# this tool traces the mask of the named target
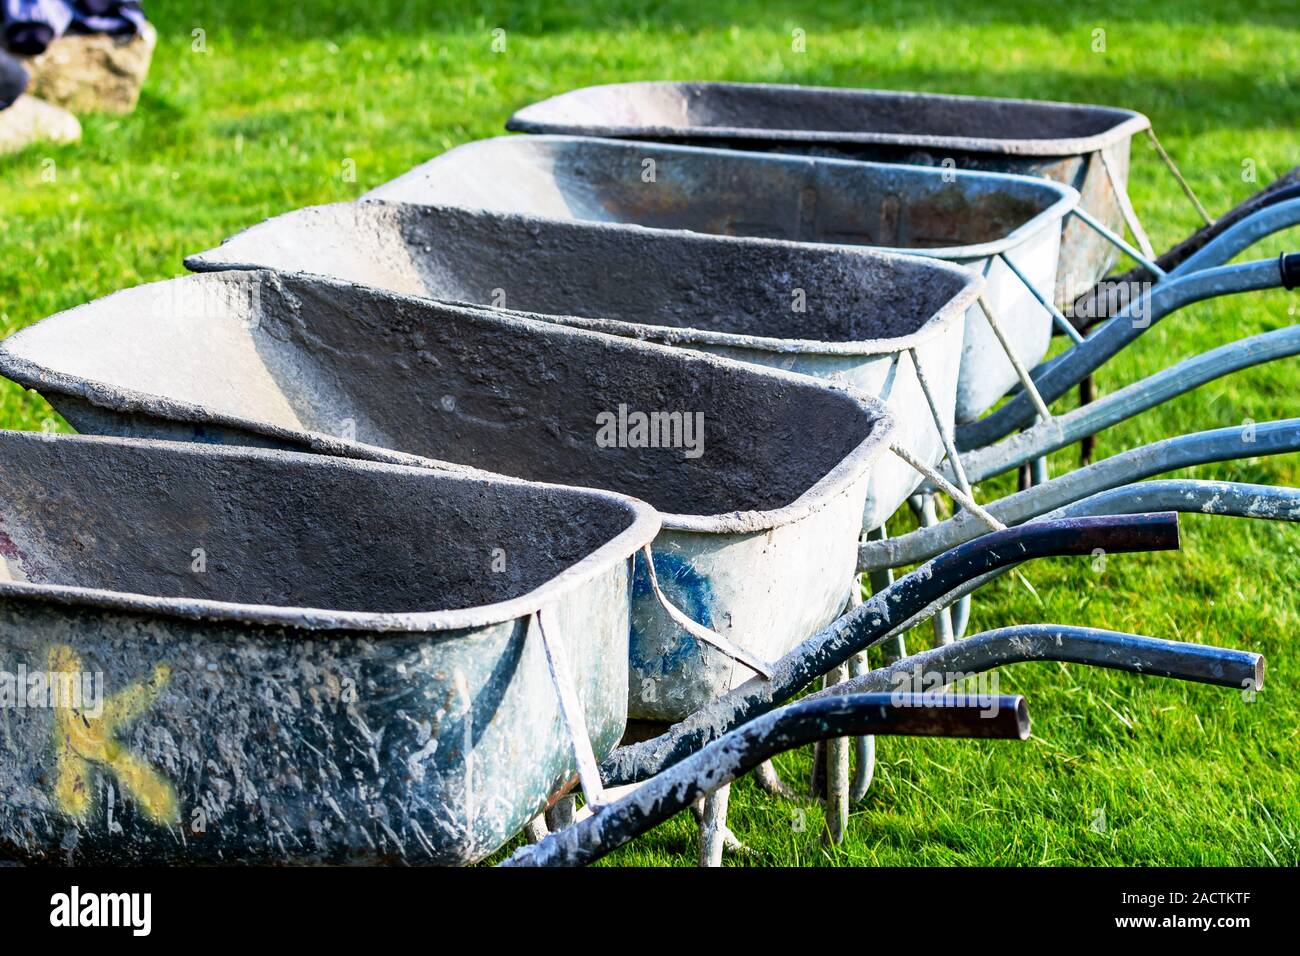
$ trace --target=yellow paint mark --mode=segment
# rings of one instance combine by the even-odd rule
[[[132,796],[149,819],[162,826],[179,822],[179,802],[171,784],[140,758],[126,749],[116,738],[116,734],[127,724],[146,711],[170,677],[170,668],[159,665],[148,680],[131,685],[106,699],[97,718],[70,706],[56,706],[54,735],[57,777],[53,794],[62,810],[73,817],[84,818],[89,809],[92,786],[91,765],[98,765],[113,773],[123,789]],[[70,646],[58,645],[49,650],[48,667],[51,674],[68,674],[75,680],[83,671],[81,660]]]

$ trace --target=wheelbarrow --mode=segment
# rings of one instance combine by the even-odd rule
[[[1026,561],[1053,556],[1090,556],[1099,548],[1110,554],[1177,549],[1178,545],[1177,516],[1169,512],[1103,516],[1084,516],[1037,521],[980,536],[952,548],[901,577],[776,662],[770,679],[753,678],[674,726],[660,737],[620,747],[601,766],[602,779],[607,786],[631,784],[653,776],[732,728],[737,727],[797,694],[815,679],[892,636],[912,628],[957,599]],[[1258,671],[1260,656],[1236,651],[1161,641],[1161,650],[1171,643],[1186,649],[1183,664],[1173,668],[1173,658],[1161,658],[1171,665],[1151,671],[1180,679],[1239,686]],[[1143,666],[1132,662],[1116,665],[1139,673]]]
[[[1257,690],[1264,684],[1262,656],[1089,628],[1050,625],[1004,627],[893,664],[757,717],[685,755],[615,803],[532,846],[522,847],[503,864],[509,866],[578,865],[592,862],[702,798],[785,749],[854,734],[874,734],[879,725],[898,731],[880,718],[872,726],[864,718],[902,713],[922,702],[934,706],[946,697],[914,692],[952,674],[975,675],[993,667],[1029,661],[1061,661]],[[1015,699],[995,698],[973,702],[956,693],[950,708],[983,707],[990,737],[1027,737],[1028,723],[1024,716],[1012,718],[1020,706]]]
[[[1126,193],[1131,136],[1143,130],[1207,226],[1215,224],[1154,134],[1146,117],[1132,111],[1085,105],[898,92],[752,84],[662,82],[621,84],[576,90],[522,109],[506,125],[513,130],[690,143],[902,163],[939,164],[947,168],[1021,173],[1055,180],[1077,188],[1082,200],[1065,218],[1055,300],[1040,299],[1060,330],[1079,345],[1084,338],[1059,308],[1082,306],[1112,314],[1111,299],[1127,300],[1132,290],[1099,284],[1120,251],[1132,256],[1154,283],[1207,266],[1206,257],[1170,271],[1162,269]],[[1233,225],[1244,246],[1286,226],[1300,224],[1299,201],[1261,228],[1267,217]],[[1083,401],[1091,400],[1091,375],[1080,376]],[[1283,190],[1268,199],[1272,204],[1296,199],[1296,193]],[[1139,249],[1126,242],[1119,231],[1127,224]],[[971,436],[969,448],[988,441]],[[1015,263],[1003,257],[1001,263],[1015,272]],[[1040,462],[1033,479],[1044,478]],[[1042,296],[1032,281],[1026,287]]]
[[[957,426],[954,444],[965,453],[951,457],[943,470],[948,479],[960,481],[967,498],[971,484],[1014,467],[1028,468],[1035,485],[1048,481],[1045,454],[1080,440],[1090,440],[1095,433],[1223,375],[1264,362],[1294,355],[1299,341],[1295,327],[1242,339],[1194,357],[1063,416],[1053,416],[1049,404],[1178,308],[1216,296],[1274,288],[1295,288],[1300,282],[1300,256],[1289,254],[1273,259],[1230,265],[1222,264],[1265,235],[1300,221],[1300,201],[1289,201],[1259,211],[1212,240],[1177,272],[1146,288],[1084,341],[1022,377],[1022,386],[1002,407],[981,420]],[[958,605],[956,625],[946,614],[936,618],[936,637],[942,644],[961,631],[970,607],[966,601]],[[938,522],[929,490],[919,496],[918,512],[925,527]],[[987,526],[997,528],[998,523],[968,508]],[[878,568],[876,586],[887,579],[887,573]],[[1020,434],[1006,436],[1019,427]]]
[[[777,85],[700,82],[635,82],[577,89],[520,109],[506,124],[511,131],[659,141],[765,151],[1029,175],[1054,180],[1077,189],[1084,214],[1114,233],[1127,224],[1142,234],[1126,193],[1132,136],[1150,129],[1150,120],[1138,112],[1101,106],[937,94]],[[1082,220],[1066,222],[1061,241],[1062,272],[1054,299],[1062,305],[1106,274],[1118,254],[1114,246]]]
[[[1161,480],[1121,483],[1179,467],[1254,453],[1233,450],[1233,442],[1244,438],[1253,446],[1253,434],[1223,430],[1218,433],[1205,433],[1151,446],[1106,462],[1106,469],[1094,467],[1074,490],[1036,488],[1018,502],[1009,501],[1003,517],[1015,516],[1028,523],[1089,516],[1171,511],[1300,522],[1300,490],[1229,482],[1186,480]],[[910,559],[935,550],[937,536],[945,542],[981,540],[956,531],[956,522],[884,543],[878,541],[863,545],[861,565],[880,577],[884,568],[910,563]],[[955,632],[940,649],[964,644],[962,638],[969,615],[968,594],[1007,570],[1003,569],[975,578],[952,590],[942,606],[956,605],[960,610]],[[1300,450],[1300,431],[1294,423],[1269,423],[1265,430],[1263,454]],[[857,741],[858,766],[851,799],[860,800],[869,786],[875,749],[868,739]],[[1053,508],[1060,501],[1070,502]]]
[[[445,207],[362,202],[309,208],[282,215],[234,236],[216,249],[185,259],[195,271],[261,268],[321,274],[396,292],[499,308],[565,325],[669,344],[816,376],[866,392],[886,403],[896,424],[894,441],[925,467],[942,459],[951,431],[965,313],[980,291],[979,277],[949,264],[855,249],[758,240],[744,242],[663,230],[633,230],[603,224],[564,222]],[[922,476],[904,459],[891,457],[876,463],[868,491],[862,526],[879,527],[917,486]]]
[[[30,864],[465,864],[493,853],[579,774],[590,805],[615,819],[621,808],[605,801],[594,765],[621,737],[626,719],[630,558],[658,531],[658,516],[644,502],[596,491],[279,451],[0,431],[1,523],[0,642],[7,676],[22,681],[21,705],[7,708],[8,759],[0,768],[0,856]],[[770,754],[813,736],[836,732],[1025,738],[1028,718],[1022,698],[963,703],[877,696],[790,709],[743,731],[747,752]],[[735,770],[724,744],[694,762],[705,781]]]
[[[1300,451],[1300,418],[1216,430],[1175,437],[1134,449],[987,505],[982,514],[961,513],[944,522],[934,521],[904,536],[863,541],[859,552],[859,569],[868,573],[876,589],[889,583],[893,569],[927,559],[960,542],[972,540],[991,527],[998,529],[1048,514],[1077,514],[1082,512],[1053,510],[1138,480],[1180,468],[1245,457]],[[1176,395],[1231,369],[1296,354],[1300,349],[1300,327],[1291,327],[1247,339],[1195,357],[1059,419],[1043,423],[999,445],[963,456],[965,471],[973,482],[990,477]],[[946,619],[936,615],[935,637],[943,645],[963,636],[971,611],[968,597],[956,603],[956,614]]]
[[[286,448],[381,461],[493,472],[561,484],[602,488],[644,499],[661,512],[663,529],[655,539],[652,563],[639,556],[633,582],[631,713],[640,719],[679,720],[834,619],[849,601],[866,492],[892,432],[891,415],[866,396],[782,371],[513,316],[389,294],[337,281],[265,272],[239,271],[177,279],[118,293],[27,327],[0,345],[0,372],[40,392],[82,432]],[[651,437],[647,414],[661,416]]]
[[[562,136],[514,137],[477,141],[455,148],[365,195],[363,199],[467,207],[553,219],[596,221],[733,236],[774,238],[810,243],[864,245],[951,261],[984,275],[986,303],[1001,327],[996,335],[978,305],[968,311],[955,414],[958,422],[977,418],[1017,382],[1017,372],[1002,350],[1001,334],[1024,365],[1033,366],[1048,353],[1053,315],[1040,304],[1055,288],[1062,219],[1079,199],[1071,188],[1049,181],[997,174]]]
[[[1173,514],[1140,514],[1118,523],[1089,517],[1049,519],[988,534],[951,549],[904,576],[776,663],[771,681],[750,680],[657,737],[618,748],[601,766],[602,780],[609,786],[628,785],[657,775],[701,749],[730,728],[743,725],[797,693],[819,677],[845,665],[867,650],[903,633],[1023,561],[1054,555],[1094,555],[1098,548],[1108,553],[1177,548],[1177,521]],[[1262,659],[1258,654],[1057,625],[1012,627],[939,648],[935,661],[961,662],[970,673],[1025,659],[1072,662],[1238,688],[1262,686]],[[847,778],[828,795],[828,823],[833,838],[842,835],[850,791]],[[716,863],[721,856],[724,827],[706,807],[706,816],[713,824],[713,844],[702,849],[702,859]],[[859,800],[868,787],[873,764],[860,753],[853,796]],[[811,696],[818,698],[855,691],[860,685],[851,681]],[[972,654],[954,651],[974,641]],[[885,676],[897,673],[886,667]]]
[[[644,502],[603,492],[270,450],[0,431],[0,663],[19,682],[21,704],[5,709],[6,759],[0,763],[0,855],[29,862],[74,864],[469,863],[491,853],[519,831],[574,774],[612,751],[626,725],[630,559],[656,536],[660,518]]]

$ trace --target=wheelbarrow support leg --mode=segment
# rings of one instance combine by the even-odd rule
[[[723,852],[729,830],[726,824],[731,786],[727,784],[715,790],[704,798],[700,834],[700,851],[699,866],[704,867],[721,867]]]
[[[952,643],[954,639],[952,623],[951,610],[946,608],[934,616],[933,622],[934,640],[934,646],[943,646]],[[920,500],[920,519],[923,527],[933,527],[939,523],[933,495],[921,495]]]
[[[833,845],[840,845],[843,841],[847,826],[849,805],[850,741],[846,738],[833,738],[825,743],[826,779],[826,798],[825,809],[826,829],[824,833],[825,840]],[[827,674],[823,682],[824,688],[828,689],[849,679],[849,668],[842,664]]]

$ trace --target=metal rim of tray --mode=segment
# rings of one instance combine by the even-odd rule
[[[557,488],[602,500],[625,509],[631,520],[626,528],[537,587],[516,597],[475,607],[422,612],[358,612],[151,595],[87,587],[0,581],[0,597],[139,613],[158,614],[176,618],[291,627],[308,630],[347,630],[377,632],[425,633],[481,627],[527,617],[605,570],[612,563],[630,558],[653,540],[660,527],[658,512],[640,499],[596,489],[548,484],[492,474],[494,482],[520,486]],[[33,441],[157,448],[176,455],[250,461],[294,459],[304,469],[345,470],[409,476],[431,474],[427,468],[306,453],[239,446],[216,446],[199,443],[80,435],[50,435],[31,432],[0,430],[0,436],[7,440],[17,436]],[[479,481],[475,476],[441,472],[435,477],[452,481]]]
[[[341,439],[303,429],[293,429],[228,414],[206,411],[202,406],[50,370],[10,352],[7,342],[23,334],[21,329],[0,343],[0,374],[27,388],[65,395],[115,412],[136,413],[194,425],[213,425],[243,431],[291,445],[325,456],[418,468],[467,477],[502,475],[483,469]],[[841,394],[874,420],[868,433],[854,449],[794,500],[777,508],[701,515],[657,511],[662,529],[722,534],[761,532],[784,526],[820,511],[870,469],[875,460],[889,447],[895,422],[885,405],[859,390],[774,368],[761,367],[703,353],[670,350],[675,359],[745,370],[746,374],[779,378],[803,388],[818,388]],[[529,318],[525,314],[410,297],[362,285],[368,294],[393,300],[395,304],[435,302],[441,308],[491,322],[518,326],[525,331],[564,329],[572,335],[612,338],[627,348],[661,351],[665,346]],[[90,308],[111,298],[186,278],[180,277],[118,291],[70,310]],[[262,281],[279,282],[282,274],[270,269],[238,270]],[[359,285],[304,273],[297,276],[324,285]],[[67,313],[58,313],[40,321],[45,322]],[[523,484],[542,484],[512,477]],[[597,491],[586,486],[564,486]]]
[[[849,98],[881,94],[900,99],[926,100],[936,97],[958,101],[1054,107],[1083,107],[1115,113],[1116,124],[1103,132],[1089,136],[1060,139],[1012,139],[888,133],[773,129],[761,127],[617,125],[600,126],[604,137],[645,137],[765,140],[769,141],[892,145],[943,148],[1022,156],[1062,156],[1095,152],[1151,127],[1150,119],[1143,114],[1122,108],[1042,100],[998,98],[955,94],[776,84],[674,81],[645,81],[594,85],[562,93],[517,110],[506,123],[507,130],[532,133],[584,133],[594,128],[595,123],[563,123],[528,115],[542,105],[579,92],[625,88],[701,87],[779,91],[821,92]]]
[[[810,243],[769,238],[720,236],[690,231],[599,221],[557,219],[484,210],[486,216],[523,222],[534,220],[595,232],[639,232],[647,235],[669,237],[678,244],[700,246],[704,255],[708,246],[719,242],[751,244],[756,248],[767,246],[805,253],[810,245],[830,255],[894,260],[906,268],[923,264],[926,269],[948,271],[963,283],[962,289],[914,331],[903,336],[836,342],[812,339],[785,338],[635,323],[626,321],[493,307],[457,300],[410,296],[472,311],[506,315],[553,326],[559,325],[668,345],[710,345],[768,351],[776,353],[847,356],[889,354],[920,346],[966,313],[983,288],[983,278],[958,265],[926,257],[856,245]],[[268,228],[274,228],[280,219],[353,204],[347,202],[303,207],[272,218],[234,234],[214,249],[184,257],[184,265],[192,272],[201,274],[234,271],[263,272],[274,271],[256,263],[212,260],[204,257],[241,237]],[[467,208],[448,204],[422,204],[370,199],[364,205],[400,209]],[[301,271],[297,274],[333,281],[330,276]],[[397,295],[360,282],[351,285]]]
[[[463,143],[359,197],[358,202],[425,204],[398,197],[390,198],[383,195],[385,189],[409,179],[418,181],[422,172],[458,152],[469,154],[503,143],[524,141],[566,145],[617,148],[624,146],[685,155],[715,155],[742,162],[758,160],[796,166],[821,166],[859,172],[863,167],[942,175],[936,167],[789,154],[761,154],[729,148],[606,138],[592,136],[561,134],[540,134],[531,136],[499,136]],[[945,260],[978,259],[1006,252],[1053,221],[1062,219],[1080,203],[1080,194],[1073,187],[1050,180],[1014,174],[953,169],[943,172],[958,180],[974,178],[1002,180],[1057,196],[1051,204],[997,240],[960,246],[918,248],[802,240],[776,240],[837,247],[866,248],[885,254],[906,255]],[[471,209],[487,209],[467,203],[438,202],[442,205]],[[629,227],[637,224],[624,221],[580,220],[584,222],[605,222],[610,225]],[[530,217],[553,220],[558,217],[529,213]],[[736,237],[702,233],[725,239],[759,237]]]

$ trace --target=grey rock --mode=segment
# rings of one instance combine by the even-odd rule
[[[0,112],[0,155],[14,153],[34,143],[41,142],[63,143],[78,141],[81,136],[81,126],[75,116],[61,108],[45,102],[33,96],[23,94],[10,107]]]
[[[149,69],[157,38],[152,26],[147,25],[140,34],[127,38],[104,35],[66,35],[53,42],[46,51],[38,56],[23,58],[22,62],[31,76],[30,93],[76,113],[98,113],[125,114],[133,111]]]

